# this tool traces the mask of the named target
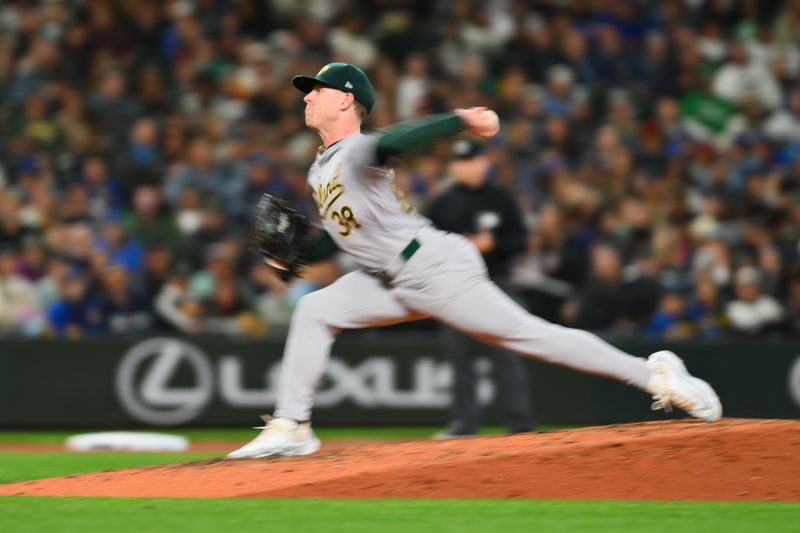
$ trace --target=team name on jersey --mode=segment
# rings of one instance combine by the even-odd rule
[[[312,195],[320,213],[320,217],[324,219],[327,215],[333,205],[344,193],[344,186],[339,179],[339,173],[341,165],[337,165],[336,170],[332,178],[328,182],[320,183],[312,191]]]
[[[312,194],[318,209],[321,219],[325,221],[328,217],[339,225],[338,234],[344,237],[349,237],[353,231],[362,227],[350,206],[344,205],[338,208],[333,207],[336,202],[344,195],[345,189],[339,178],[341,166],[341,164],[338,164],[332,177],[326,182],[320,182],[317,186],[312,188]]]

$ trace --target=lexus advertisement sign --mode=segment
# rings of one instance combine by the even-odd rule
[[[146,424],[171,426],[190,422],[202,414],[212,401],[255,414],[270,411],[275,405],[280,373],[280,362],[273,357],[247,364],[244,357],[232,353],[213,358],[192,342],[176,338],[163,337],[145,340],[131,347],[122,357],[116,370],[115,387],[120,404],[129,415]],[[360,409],[376,411],[382,408],[397,409],[446,410],[450,400],[451,370],[449,365],[432,357],[418,357],[408,362],[410,377],[402,386],[396,357],[371,356],[352,363],[332,357],[324,381],[315,398],[315,407],[320,410],[333,409],[349,403]],[[478,397],[483,405],[490,403],[493,397],[492,383],[487,374],[489,361],[477,360],[479,373]],[[246,366],[250,366],[257,385],[246,385]],[[180,371],[185,373],[186,383],[180,383]]]
[[[279,386],[282,342],[238,342],[216,338],[156,337],[136,340],[104,339],[85,341],[0,341],[0,423],[5,427],[35,427],[106,428],[186,426],[249,426],[258,421],[258,415],[272,413]],[[345,335],[334,344],[332,358],[316,394],[313,419],[316,425],[445,425],[448,420],[452,375],[438,336],[383,333],[379,335]],[[800,413],[800,344],[767,345],[740,343],[684,344],[667,347],[681,355],[692,372],[712,383],[719,394],[727,417],[796,418]],[[534,361],[527,362],[535,414],[541,424],[596,424],[661,419],[668,415],[649,411],[650,399],[643,393],[619,383]],[[499,423],[490,360],[477,354],[478,396],[487,423]],[[666,346],[641,344],[620,347],[641,357]]]

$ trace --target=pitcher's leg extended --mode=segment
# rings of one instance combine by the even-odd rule
[[[449,302],[445,311],[440,318],[457,328],[485,341],[534,358],[576,369],[584,372],[606,376],[646,390],[651,374],[645,360],[623,352],[591,333],[554,324],[530,314],[496,286],[488,280],[459,293]]]
[[[582,330],[555,325],[530,314],[487,279],[455,294],[442,309],[430,314],[488,343],[501,346],[528,356],[593,374],[609,377],[639,388],[653,395],[659,406],[677,405],[694,416],[708,420],[717,420],[721,415],[721,407],[715,393],[708,384],[690,375],[679,358],[670,352],[658,352],[647,360],[625,353],[591,333]]]

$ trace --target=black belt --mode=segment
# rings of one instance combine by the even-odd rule
[[[408,261],[419,249],[421,245],[415,237],[409,243],[401,252],[399,257],[404,261]],[[373,273],[373,276],[380,280],[385,286],[389,286],[393,280],[393,276],[385,270],[381,270]]]

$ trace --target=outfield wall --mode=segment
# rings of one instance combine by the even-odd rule
[[[25,427],[253,426],[258,414],[271,412],[276,395],[282,341],[239,342],[222,339],[172,337],[137,339],[100,339],[88,341],[0,341],[0,427]],[[318,392],[314,420],[317,425],[372,425],[443,424],[447,419],[451,374],[437,334],[373,333],[344,336],[335,343],[330,368]],[[695,374],[712,382],[724,403],[726,417],[795,418],[800,417],[800,343],[765,344],[740,342],[672,345]],[[666,415],[649,411],[649,399],[642,393],[614,382],[529,360],[527,364],[538,421],[545,424],[592,424],[661,419]],[[493,385],[488,373],[489,365],[485,360],[478,363],[481,375],[478,395],[486,408],[486,422],[496,422]],[[642,357],[665,345],[627,344],[620,347]]]

